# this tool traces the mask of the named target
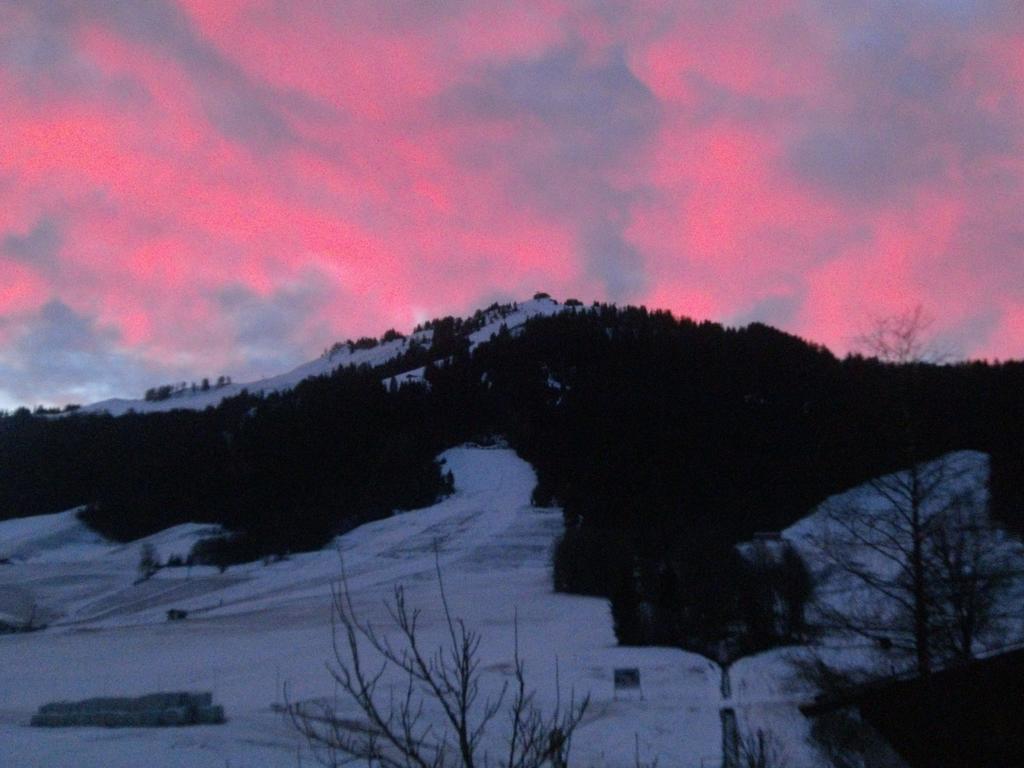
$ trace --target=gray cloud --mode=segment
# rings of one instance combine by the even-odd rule
[[[304,351],[302,342],[311,336],[327,337],[326,329],[309,329],[310,322],[323,314],[324,307],[331,299],[330,282],[318,273],[309,273],[299,280],[284,285],[268,295],[262,296],[240,284],[226,287],[218,291],[214,298],[225,319],[233,338],[241,377],[256,377],[278,373],[307,359],[309,354]]]
[[[131,40],[160,48],[174,57],[195,82],[208,118],[225,137],[264,152],[300,142],[288,117],[294,113],[309,117],[323,116],[324,107],[295,92],[277,90],[255,81],[199,35],[186,15],[170,0],[92,0],[83,3],[76,0],[0,0],[0,16],[20,20],[5,33],[0,32],[0,64],[10,68],[18,77],[26,94],[36,97],[92,96],[130,101],[142,109],[151,98],[142,83],[131,78],[107,76],[78,52],[74,35],[86,23],[102,24]]]
[[[127,392],[141,392],[155,382],[171,378],[172,371],[145,361],[122,349],[119,331],[101,326],[94,317],[78,312],[56,298],[30,314],[0,319],[0,329],[11,335],[11,340],[0,352],[0,399],[9,405],[20,404],[88,402]]]
[[[0,242],[0,250],[8,256],[39,267],[50,268],[56,265],[63,242],[63,235],[59,226],[55,219],[43,216],[30,231],[24,234],[8,233]]]
[[[995,332],[997,332],[1003,319],[1003,313],[998,309],[993,307],[981,308],[973,314],[960,320],[957,325],[947,331],[937,334],[932,345],[938,354],[948,359],[963,359],[969,356],[972,352],[984,347]]]
[[[649,279],[644,268],[644,262],[641,254],[624,239],[621,228],[610,222],[602,222],[588,227],[583,240],[586,262],[588,273],[600,280],[605,289],[607,298],[614,301],[626,301],[640,299],[649,287]]]
[[[195,379],[209,373],[156,362],[124,347],[119,330],[100,324],[96,317],[77,311],[59,299],[53,299],[34,312],[0,318],[0,332],[7,338],[0,350],[0,409],[19,405],[79,403],[92,402],[115,396],[140,396],[145,389],[161,383]],[[227,370],[238,380],[276,374],[309,358],[306,342],[310,336],[329,340],[328,330],[315,323],[332,297],[328,281],[320,274],[309,273],[263,297],[241,285],[226,287],[213,296],[231,336],[234,358]]]
[[[633,74],[619,54],[600,64],[587,63],[575,46],[554,50],[539,59],[518,60],[486,68],[472,84],[457,87],[444,98],[442,106],[464,116],[483,121],[517,119],[523,121],[523,149],[531,150],[524,160],[541,153],[545,162],[558,161],[558,167],[545,166],[544,174],[560,174],[568,168],[579,171],[607,166],[656,127],[658,101]],[[533,174],[541,169],[530,169]]]
[[[15,77],[23,93],[31,98],[44,101],[69,97],[95,99],[144,108],[149,104],[150,95],[141,83],[129,77],[105,73],[88,58],[80,54],[73,40],[75,17],[69,4],[61,2],[22,2],[18,0],[0,0],[0,17],[6,22],[0,26],[0,67]]]
[[[740,326],[746,325],[754,322],[759,322],[782,328],[790,326],[797,316],[806,297],[804,290],[786,295],[774,295],[763,298],[747,311],[730,320],[731,323]]]
[[[904,189],[909,185],[932,178],[942,171],[940,159],[925,153],[903,151],[912,143],[911,132],[901,125],[822,128],[805,135],[790,147],[789,158],[792,170],[805,182],[834,194],[867,201]]]
[[[788,150],[786,162],[791,172],[820,191],[861,202],[884,198],[921,184],[944,180],[954,169],[951,162],[969,169],[983,156],[1013,151],[1019,134],[1020,106],[1009,113],[995,114],[983,107],[977,95],[985,90],[984,73],[975,75],[977,81],[966,87],[961,76],[970,54],[958,42],[959,23],[990,23],[993,3],[911,3],[902,11],[875,14],[869,22],[857,21],[841,28],[842,47],[833,61],[838,91],[828,108],[809,110]],[[939,41],[921,47],[920,36],[932,35]]]
[[[656,98],[634,75],[619,52],[600,62],[585,61],[581,51],[571,44],[535,59],[517,60],[486,68],[471,83],[454,89],[442,99],[442,110],[468,122],[515,121],[522,129],[501,143],[471,142],[462,159],[481,168],[499,167],[509,174],[504,180],[509,205],[531,207],[544,214],[575,223],[583,250],[582,266],[590,277],[605,287],[608,299],[625,300],[639,296],[649,285],[642,258],[625,237],[630,201],[645,190],[623,190],[610,184],[607,171],[628,161],[658,127],[659,109]]]

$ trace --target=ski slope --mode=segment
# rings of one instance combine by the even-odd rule
[[[429,343],[433,331],[427,330],[413,334],[407,338],[381,343],[370,349],[356,349],[351,351],[346,347],[303,364],[286,373],[249,382],[230,384],[205,391],[185,391],[159,401],[140,399],[112,398],[79,408],[78,413],[107,413],[116,417],[130,412],[145,413],[182,409],[199,410],[218,405],[221,401],[239,394],[244,390],[254,394],[268,394],[291,389],[304,379],[329,374],[338,368],[367,365],[373,367],[381,366],[407,351],[411,342]],[[514,312],[488,312],[484,326],[469,335],[471,349],[488,340],[504,325],[511,330],[522,327],[529,318],[555,314],[572,309],[548,298],[517,303]],[[396,379],[401,383],[408,380],[416,380],[422,377],[423,369],[419,368],[398,375]]]
[[[659,758],[662,766],[717,766],[721,760],[720,669],[706,658],[676,649],[616,647],[606,600],[554,594],[550,585],[550,549],[562,523],[559,511],[529,505],[535,477],[531,468],[508,449],[467,446],[447,451],[442,457],[455,476],[455,494],[434,506],[367,524],[337,539],[337,549],[299,555],[280,563],[232,567],[222,575],[214,569],[164,569],[149,581],[134,585],[140,549],[148,540],[164,556],[185,552],[203,528],[181,526],[124,547],[88,539],[71,513],[0,523],[0,547],[16,541],[9,564],[0,566],[0,592],[45,605],[51,626],[43,632],[0,636],[0,765],[117,768],[121,766],[293,766],[313,764],[310,755],[271,704],[281,701],[284,682],[294,700],[316,699],[335,695],[323,664],[331,656],[330,599],[343,562],[357,610],[378,627],[387,623],[382,604],[397,582],[405,586],[410,604],[423,608],[422,637],[433,647],[443,641],[434,568],[436,548],[453,612],[482,633],[481,660],[484,688],[494,691],[510,678],[514,617],[518,614],[521,656],[526,660],[528,680],[543,707],[554,706],[556,661],[564,696],[591,694],[592,706],[574,744],[574,765],[598,768],[631,767],[636,737],[644,760]],[[168,729],[32,729],[26,725],[35,708],[47,701],[181,689],[210,689],[229,717],[227,725]],[[641,669],[644,699],[613,699],[612,669],[625,666]],[[191,611],[186,622],[165,622],[169,607]],[[501,749],[503,721],[493,729],[491,747]]]
[[[494,692],[510,679],[515,616],[529,682],[543,708],[554,706],[556,663],[562,684],[561,696],[590,694],[593,703],[574,744],[572,765],[588,768],[633,767],[635,740],[643,760],[681,768],[722,764],[722,710],[734,711],[741,735],[770,731],[788,768],[809,768],[822,764],[799,708],[817,692],[798,675],[793,662],[817,653],[834,665],[851,669],[889,663],[878,648],[853,637],[827,636],[814,648],[781,648],[738,660],[725,671],[704,657],[672,648],[617,648],[606,600],[552,593],[549,552],[562,526],[560,510],[531,507],[530,498],[536,479],[531,467],[506,448],[469,445],[447,451],[441,458],[455,478],[455,494],[433,506],[369,523],[337,539],[333,549],[297,555],[281,563],[236,565],[223,574],[212,568],[164,569],[150,580],[135,584],[141,548],[151,546],[161,559],[186,555],[195,541],[217,529],[183,524],[125,546],[104,541],[69,512],[0,522],[0,621],[47,623],[45,632],[0,635],[0,766],[291,766],[313,763],[309,751],[271,705],[281,702],[285,683],[292,700],[322,700],[336,693],[323,665],[331,656],[330,603],[343,566],[359,616],[380,628],[388,625],[384,602],[398,583],[405,587],[410,605],[422,609],[422,638],[429,648],[445,642],[434,563],[440,563],[453,612],[483,634],[480,657],[484,689]],[[228,724],[180,729],[31,729],[26,724],[37,706],[48,701],[181,689],[211,690],[228,713]],[[834,497],[781,535],[800,550],[828,595],[850,593],[814,554],[835,505],[855,503],[870,508],[879,502],[867,484]],[[965,486],[983,487],[988,465],[985,455],[966,452],[947,457]],[[643,697],[614,698],[611,672],[621,666],[641,670]],[[1024,563],[1024,546],[1009,537],[1000,544]],[[168,623],[164,616],[171,607],[190,611],[187,621]],[[504,733],[495,725],[488,746],[500,749]],[[341,714],[358,720],[359,712],[343,707]]]

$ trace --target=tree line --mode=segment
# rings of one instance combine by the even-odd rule
[[[147,389],[144,394],[144,400],[148,402],[155,402],[167,400],[173,397],[183,395],[187,393],[195,394],[199,392],[207,392],[213,389],[220,389],[232,383],[231,376],[220,375],[212,385],[209,378],[204,378],[198,383],[194,381],[190,384],[186,382],[180,382],[176,384],[167,384]]]

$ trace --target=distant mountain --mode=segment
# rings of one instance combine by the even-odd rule
[[[114,398],[87,405],[78,410],[83,413],[106,413],[117,416],[133,411],[137,413],[163,412],[178,409],[204,410],[244,391],[260,396],[292,389],[300,382],[311,377],[328,375],[339,368],[364,365],[376,368],[407,358],[415,360],[422,359],[414,354],[418,348],[429,350],[434,334],[433,326],[455,318],[443,318],[429,323],[426,327],[407,336],[400,334],[387,334],[380,339],[362,339],[348,344],[339,343],[319,357],[282,374],[249,382],[191,386],[186,385],[168,386],[166,395],[158,399],[136,399]],[[552,315],[567,309],[555,299],[542,297],[523,302],[492,306],[458,322],[462,335],[469,341],[470,349],[489,339],[503,326],[512,329],[520,328],[529,318]],[[400,383],[421,378],[423,365],[411,365],[407,368],[392,374]]]

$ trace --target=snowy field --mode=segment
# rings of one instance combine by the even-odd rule
[[[528,681],[546,708],[554,702],[556,659],[565,695],[590,693],[593,703],[573,746],[573,765],[613,768],[631,766],[637,737],[642,759],[660,758],[661,766],[718,766],[721,760],[721,669],[703,657],[671,648],[617,649],[605,600],[553,594],[550,587],[549,552],[561,525],[560,512],[529,506],[535,478],[531,468],[508,449],[463,447],[443,455],[456,480],[456,494],[437,505],[366,525],[338,539],[338,549],[295,556],[286,562],[235,567],[220,575],[215,569],[163,569],[152,580],[133,586],[142,542],[113,547],[83,528],[70,513],[0,523],[0,557],[11,561],[0,567],[0,592],[10,605],[0,607],[12,618],[32,604],[51,626],[43,632],[0,636],[0,766],[66,766],[110,768],[121,766],[290,766],[314,764],[308,751],[271,705],[280,701],[283,683],[297,701],[334,695],[323,664],[331,655],[330,594],[340,572],[339,550],[358,611],[379,625],[385,619],[382,608],[395,583],[405,584],[411,604],[424,608],[424,639],[441,643],[433,549],[436,541],[453,611],[484,635],[481,657],[485,686],[495,689],[508,678],[513,648],[513,616],[518,612],[521,653],[527,664]],[[50,700],[206,688],[226,709],[228,724],[177,729],[32,729],[25,724],[38,706]],[[183,525],[148,538],[162,557],[185,553],[204,528]],[[623,665],[641,668],[644,699],[613,699],[612,669]],[[187,621],[167,623],[164,612],[173,607],[191,611]],[[494,749],[501,746],[501,727],[494,728]]]
[[[388,624],[384,604],[396,584],[404,584],[411,606],[422,608],[422,640],[433,649],[444,640],[435,574],[435,547],[454,613],[484,635],[480,653],[484,689],[494,692],[511,677],[514,616],[518,615],[521,654],[539,703],[548,710],[556,699],[555,668],[558,663],[563,697],[590,695],[592,704],[574,743],[572,764],[584,768],[632,767],[636,742],[643,762],[658,759],[662,768],[695,768],[722,765],[722,710],[734,710],[741,734],[770,730],[788,768],[809,768],[823,764],[808,739],[810,724],[797,709],[816,693],[796,677],[792,660],[810,654],[805,648],[778,649],[739,660],[726,672],[705,657],[672,648],[616,648],[606,600],[554,594],[550,586],[550,551],[562,524],[559,510],[533,508],[529,502],[536,476],[510,449],[468,446],[449,450],[442,457],[455,476],[456,493],[434,506],[367,524],[339,538],[334,549],[298,555],[284,562],[233,567],[223,574],[212,568],[165,569],[149,580],[135,585],[142,546],[150,544],[161,559],[186,554],[197,539],[212,532],[208,526],[181,525],[129,545],[113,545],[82,526],[72,512],[0,522],[0,621],[48,623],[48,630],[0,636],[0,766],[65,766],[111,768],[122,766],[291,766],[315,764],[308,749],[271,705],[281,702],[284,684],[295,701],[330,699],[336,694],[323,666],[331,657],[330,599],[343,563],[357,612],[379,628]],[[49,701],[183,689],[210,690],[227,711],[228,724],[176,729],[32,729],[26,723],[39,705]],[[872,506],[867,486],[836,496],[782,535],[802,551],[828,594],[845,591],[816,559],[812,543],[829,524],[828,510],[850,501]],[[817,651],[835,665],[851,667],[880,662],[878,649],[857,640],[827,637]],[[618,667],[639,667],[644,697],[613,697],[612,670]],[[988,460],[979,453],[952,454],[965,483],[983,484]],[[165,613],[173,607],[190,611],[187,621],[167,623]],[[491,750],[502,747],[504,722],[491,728]],[[1024,563],[1024,546],[1009,538],[1001,543]],[[358,719],[358,711],[342,706],[342,715]]]

